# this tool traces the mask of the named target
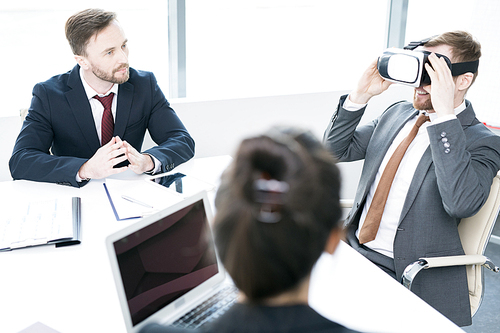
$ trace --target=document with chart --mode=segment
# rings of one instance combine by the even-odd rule
[[[0,251],[6,251],[21,248],[40,245],[55,244],[57,247],[78,244],[80,243],[81,215],[81,200],[79,197],[50,199],[37,201],[18,202],[12,203],[0,218]]]

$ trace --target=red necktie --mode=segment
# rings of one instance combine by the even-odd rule
[[[105,145],[107,143],[112,139],[114,130],[114,121],[111,109],[114,93],[111,93],[106,96],[102,97],[96,96],[93,97],[100,101],[104,108],[101,125],[101,145]]]
[[[430,119],[429,117],[422,113],[417,119],[415,124],[408,135],[398,146],[389,160],[380,179],[380,180],[374,195],[364,222],[359,234],[359,241],[361,245],[375,239],[379,228],[381,219],[389,193],[392,183],[403,156],[411,143],[416,136],[421,125]]]

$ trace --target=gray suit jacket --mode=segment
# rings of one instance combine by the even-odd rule
[[[488,196],[492,180],[500,168],[500,137],[495,135],[476,119],[471,103],[466,100],[466,108],[456,119],[427,127],[430,143],[419,163],[403,207],[393,246],[395,273],[400,278],[406,266],[421,257],[429,257],[464,254],[457,227],[461,219],[473,215],[482,207]],[[418,113],[409,102],[399,102],[387,108],[380,117],[365,125],[358,126],[365,109],[354,112],[347,111],[342,108],[346,96],[343,96],[325,133],[324,140],[328,148],[341,161],[365,160],[353,207],[346,221],[348,233],[352,235],[358,227],[359,219],[368,192],[386,152],[397,134],[407,121]],[[411,290],[457,324],[462,326],[471,324],[470,308],[465,267],[450,267],[422,271],[415,280]],[[450,147],[444,147],[445,140]]]

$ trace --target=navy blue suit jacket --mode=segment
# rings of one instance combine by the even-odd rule
[[[56,183],[78,187],[84,184],[76,181],[76,175],[81,166],[101,148],[90,105],[80,78],[80,68],[77,64],[72,70],[64,74],[55,76],[45,82],[39,83],[33,88],[33,96],[30,108],[14,147],[13,154],[8,164],[13,178]],[[131,68],[129,81],[119,85],[118,92],[114,135],[128,142],[140,153],[146,130],[146,128],[157,145],[145,152],[157,158],[162,164],[161,172],[169,171],[194,156],[194,141],[191,137],[160,89],[153,74],[149,72],[135,70]]]

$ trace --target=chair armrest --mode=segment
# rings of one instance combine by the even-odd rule
[[[466,265],[471,265],[475,264],[478,265],[482,265],[486,262],[487,258],[482,255],[460,255],[456,256],[433,257],[429,258],[420,258],[420,260],[425,260],[429,266],[426,268],[441,267],[451,266]]]
[[[424,260],[417,260],[406,267],[403,273],[401,278],[401,282],[406,289],[411,290],[411,286],[414,279],[417,274],[423,269],[427,268],[428,266],[427,262]]]
[[[340,199],[340,204],[341,208],[352,208],[352,207],[354,203],[354,199]]]
[[[500,268],[493,264],[490,259],[482,255],[462,255],[458,256],[447,256],[443,257],[421,258],[407,266],[404,271],[400,282],[408,289],[411,290],[411,285],[416,275],[423,269],[438,267],[442,267],[464,265],[481,265],[497,273],[500,271]]]

